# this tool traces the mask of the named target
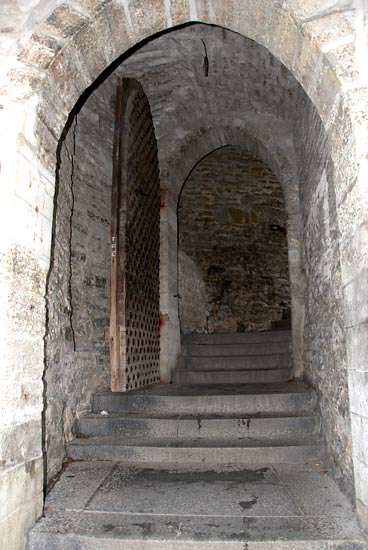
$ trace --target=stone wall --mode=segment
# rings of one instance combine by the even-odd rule
[[[336,193],[347,353],[352,416],[354,464],[358,510],[368,526],[368,450],[365,442],[368,429],[367,325],[367,236],[366,145],[368,140],[367,3],[363,0],[353,0],[338,4],[312,0],[256,3],[252,0],[220,2],[153,0],[149,6],[143,2],[64,0],[6,0],[2,11],[0,113],[1,167],[0,178],[1,274],[0,297],[1,400],[5,413],[1,428],[5,440],[13,440],[19,475],[8,462],[1,473],[6,505],[1,516],[1,537],[14,549],[23,549],[26,529],[39,514],[42,491],[42,474],[35,475],[30,463],[36,458],[41,463],[40,450],[44,355],[45,313],[44,303],[46,274],[49,266],[56,148],[68,116],[81,94],[120,55],[161,30],[196,21],[229,29],[224,35],[234,32],[240,41],[247,37],[271,52],[270,64],[281,59],[283,72],[291,74],[303,87],[321,118],[330,140],[328,145],[334,165],[334,181],[325,176]],[[180,175],[190,169],[198,152],[197,138],[211,131],[214,144],[207,152],[230,142],[226,130],[230,116],[233,127],[243,124],[247,132],[260,141],[270,158],[291,144],[290,134],[284,131],[279,114],[286,111],[280,104],[290,93],[275,85],[269,98],[275,98],[274,124],[259,125],[264,108],[259,95],[263,90],[262,79],[241,78],[234,61],[248,59],[233,43],[230,49],[230,62],[235,69],[235,80],[227,78],[234,108],[219,112],[217,103],[211,101],[212,113],[204,112],[201,86],[195,92],[191,81],[187,95],[182,93],[182,77],[186,68],[194,74],[181,43],[174,57],[182,50],[185,58],[178,67],[160,69],[153,55],[142,68],[142,73],[152,72],[152,89],[158,90],[154,113],[166,112],[172,132],[167,131],[166,139],[177,162],[166,161],[173,168],[166,181],[182,183]],[[203,76],[203,50],[198,36],[193,42],[198,54],[196,66],[206,89],[213,83],[218,94],[219,75]],[[246,113],[239,102],[240,85],[245,82],[251,86],[243,92],[252,97],[252,83],[257,83],[255,111]],[[169,242],[174,242],[174,209],[170,209]],[[175,99],[183,99],[183,106],[167,104],[175,89]],[[218,67],[228,58],[221,43]],[[165,259],[175,259],[175,246],[169,246]],[[195,106],[209,123],[207,127],[194,111]],[[35,454],[23,452],[36,440]],[[198,121],[197,127],[186,128],[180,123]],[[215,53],[211,46],[209,50],[211,72]],[[175,315],[173,298],[166,309]],[[285,161],[278,155],[280,170],[285,169]],[[172,123],[173,114],[181,112],[178,122]],[[173,49],[163,47],[163,59]],[[175,293],[168,287],[167,302]],[[22,428],[34,422],[34,431]],[[292,256],[299,254],[297,242]],[[26,322],[32,310],[32,323]]]
[[[344,324],[340,256],[334,187],[334,177],[327,147],[327,139],[321,122],[308,99],[300,102],[298,121],[295,132],[296,149],[299,171],[303,229],[303,265],[306,277],[304,351],[304,377],[319,393],[326,443],[326,456],[335,477],[352,498],[354,491],[347,363]]]
[[[185,334],[189,334],[194,332],[203,333],[207,331],[207,310],[206,289],[202,274],[196,263],[180,248],[178,254],[179,259],[178,266],[178,277],[179,287],[178,304],[181,333]]]
[[[58,174],[51,270],[48,277],[47,300],[48,321],[47,325],[46,352],[45,391],[46,396],[45,427],[48,480],[58,472],[65,454],[65,444],[72,438],[76,418],[89,407],[91,392],[109,389],[109,349],[105,339],[105,330],[109,325],[110,233],[113,118],[113,79],[107,81],[91,95],[75,117],[65,138],[61,144]]]
[[[286,213],[282,191],[279,183],[273,174],[261,161],[232,147],[224,147],[212,153],[198,164],[184,185],[179,204],[179,247],[196,265],[204,282],[206,298],[206,332],[239,332],[270,329],[274,323],[290,317],[290,292],[286,230]],[[181,285],[179,290],[181,297],[181,326],[203,333],[203,321],[200,315],[196,324],[185,316],[192,312],[197,302],[197,291],[191,295],[183,290]],[[183,263],[183,256],[179,256],[179,264]],[[276,225],[278,230],[272,230],[272,225]],[[184,272],[184,265],[178,269]]]

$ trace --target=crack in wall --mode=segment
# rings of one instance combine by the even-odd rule
[[[75,331],[73,321],[73,290],[72,286],[73,274],[73,252],[72,248],[73,234],[73,222],[75,206],[74,181],[75,173],[76,138],[77,115],[75,115],[74,123],[72,129],[73,140],[72,143],[72,153],[67,149],[71,164],[71,171],[69,183],[70,183],[70,189],[71,203],[69,221],[68,257],[68,266],[69,270],[68,285],[68,302],[69,306],[68,311],[70,327],[71,339],[73,351],[76,351],[76,346]]]

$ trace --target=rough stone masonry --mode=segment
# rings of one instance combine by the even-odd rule
[[[179,292],[180,296],[179,307],[182,332],[240,332],[269,329],[280,320],[290,318],[290,291],[286,226],[286,214],[283,195],[280,185],[269,169],[259,160],[232,147],[223,147],[205,158],[194,170],[184,185],[179,202]],[[191,289],[196,287],[195,273],[185,258],[184,253],[197,265],[198,275],[203,283],[203,294],[193,293]]]
[[[170,359],[175,360],[178,342],[176,298],[175,197],[194,164],[217,147],[239,143],[270,167],[284,189],[288,223],[291,299],[294,351],[300,374],[301,366],[322,397],[329,456],[346,487],[355,490],[359,515],[368,525],[368,450],[365,442],[368,431],[367,318],[367,153],[368,131],[367,6],[365,0],[327,2],[318,0],[203,2],[178,0],[143,2],[56,0],[6,0],[2,2],[0,46],[0,114],[1,166],[0,179],[1,268],[0,305],[2,422],[1,426],[2,504],[0,520],[1,537],[13,549],[24,549],[26,530],[42,511],[43,466],[41,413],[44,409],[44,389],[47,274],[50,268],[57,148],[69,114],[84,91],[121,55],[160,31],[196,21],[208,24],[179,30],[190,35],[178,39],[179,31],[148,42],[135,52],[136,76],[141,79],[151,100],[161,155],[162,183],[168,192],[166,258],[171,267],[165,283],[167,295],[165,315],[173,322],[168,333],[176,347]],[[78,378],[87,376],[73,356],[74,369],[55,369],[57,388],[47,390],[64,402],[68,385],[63,377],[73,376],[76,389],[84,384]],[[203,71],[203,44],[208,39],[209,76]],[[68,230],[60,251],[69,249]],[[102,368],[98,373],[104,381],[105,372]],[[62,421],[59,415],[51,425]],[[160,112],[165,124],[159,125]]]

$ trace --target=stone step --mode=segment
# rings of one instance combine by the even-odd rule
[[[173,383],[180,384],[207,385],[210,384],[249,384],[266,383],[281,382],[289,380],[291,376],[291,368],[285,368],[262,370],[195,370],[187,368],[185,369],[177,369],[173,371],[172,376]]]
[[[341,493],[331,478],[325,474],[321,476],[321,464],[271,464],[263,462],[249,466],[228,464],[211,469],[202,464],[197,468],[149,464],[140,466],[108,461],[78,461],[68,464],[46,499],[43,518],[32,528],[28,538],[28,550],[209,550],[224,548],[230,550],[364,550],[364,538],[352,510],[352,505]]]
[[[29,535],[28,550],[223,550],[366,550],[366,544],[356,525],[352,530],[341,524],[336,518],[330,519],[318,517],[263,517],[193,516],[134,514],[110,513],[94,511],[77,514],[72,511],[62,511],[49,514],[39,522]]]
[[[283,383],[238,386],[227,385],[206,387],[178,386],[174,384],[166,385],[158,385],[151,388],[122,393],[116,392],[107,392],[94,394],[92,404],[93,413],[105,412],[119,414],[133,414],[190,415],[194,416],[209,415],[224,415],[229,414],[243,416],[250,416],[258,414],[301,414],[315,409],[317,402],[317,396],[315,392],[303,383],[297,382]]]
[[[228,371],[235,370],[247,370],[251,371],[258,370],[286,369],[291,367],[290,355],[275,355],[232,356],[188,356],[179,358],[179,369],[202,370],[224,370]]]
[[[309,414],[298,416],[286,416],[210,417],[206,416],[190,417],[177,416],[172,418],[132,415],[112,415],[88,414],[79,419],[77,430],[78,435],[83,437],[114,435],[121,438],[138,436],[143,437],[165,437],[169,439],[179,441],[183,439],[209,439],[213,438],[238,439],[255,439],[275,437],[290,436],[303,433],[307,435],[319,433],[320,427],[320,417],[316,414]]]
[[[240,356],[275,355],[290,355],[290,341],[280,341],[278,342],[264,342],[225,344],[195,344],[191,343],[183,344],[182,349],[182,355],[195,356],[212,356],[216,357],[227,356]]]
[[[259,343],[284,342],[291,342],[291,330],[280,330],[278,331],[271,331],[249,332],[242,333],[206,334],[205,333],[197,334],[183,335],[182,340],[185,345],[192,344],[205,344],[209,345],[226,344]]]
[[[184,439],[180,442],[164,438],[127,438],[121,439],[113,436],[74,439],[67,447],[68,457],[74,460],[104,460],[126,462],[137,464],[151,463],[166,464],[179,464],[188,466],[190,464],[204,464],[210,465],[229,464],[240,465],[265,462],[282,464],[286,463],[295,464],[321,461],[323,456],[323,445],[320,436],[305,436],[300,439],[294,436],[288,438],[248,439],[232,441],[221,439],[202,440],[198,439]]]

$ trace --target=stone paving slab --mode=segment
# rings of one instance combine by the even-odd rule
[[[357,531],[355,524],[349,523],[340,524],[333,518],[321,517],[266,517],[245,518],[239,517],[167,516],[133,515],[92,512],[79,513],[71,512],[59,512],[48,516],[39,522],[33,530],[29,540],[29,550],[164,550],[197,550],[217,548],[233,550],[365,550],[365,543]]]
[[[334,481],[329,477],[328,472],[322,465],[302,465],[294,464],[291,469],[288,465],[280,464],[277,467],[277,474],[279,478],[292,497],[294,502],[298,505],[305,514],[310,514],[329,515],[336,517],[343,517],[347,514],[351,513],[352,507],[351,503],[339,489]]]
[[[278,465],[260,464],[245,468],[235,467],[231,464],[214,469],[164,468],[154,465],[142,468],[118,463],[93,461],[73,463],[67,466],[46,500],[45,516],[33,529],[29,539],[29,550],[139,550],[164,550],[224,548],[228,550],[362,550],[367,548],[349,501],[341,493],[320,464],[292,465]]]
[[[82,461],[72,463],[67,466],[63,472],[60,478],[47,496],[45,504],[45,511],[52,510],[65,510],[69,509],[78,510],[84,510],[91,498],[115,467],[114,462],[104,461],[96,461],[86,462]]]
[[[252,516],[297,514],[298,512],[289,494],[278,480],[271,468],[245,469],[236,473],[211,471],[203,472],[173,472],[169,470],[156,471],[152,469],[128,470],[123,466],[117,465],[101,485],[98,491],[92,498],[87,507],[90,510],[121,511],[122,507],[127,513],[168,514],[175,513],[179,515],[233,516],[240,515]]]

